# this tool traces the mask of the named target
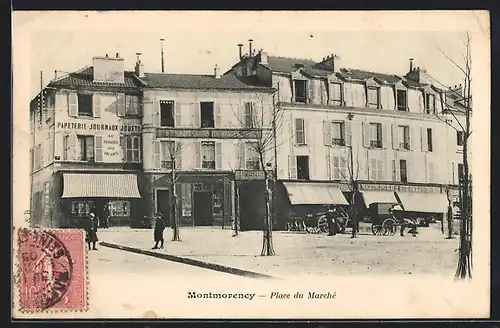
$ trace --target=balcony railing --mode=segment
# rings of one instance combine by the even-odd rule
[[[399,148],[401,149],[410,150],[410,144],[407,142],[400,142],[399,144]]]
[[[239,129],[223,128],[221,129],[217,128],[211,129],[203,128],[175,128],[161,127],[157,129],[156,136],[159,138],[195,138],[218,139],[262,139],[262,129]]]
[[[371,140],[370,143],[370,147],[373,148],[382,148],[382,141],[380,140]]]
[[[341,146],[345,146],[345,139],[337,138],[332,138],[332,145]]]

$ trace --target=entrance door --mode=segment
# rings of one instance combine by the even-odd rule
[[[162,213],[165,221],[169,226],[170,224],[171,209],[170,202],[170,191],[168,190],[156,190],[156,207],[157,211]]]
[[[194,197],[194,222],[195,226],[212,226],[213,217],[212,194],[211,192],[203,191],[197,191],[193,193]]]

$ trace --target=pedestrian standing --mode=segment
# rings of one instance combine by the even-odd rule
[[[110,211],[108,206],[107,203],[104,207],[102,215],[102,227],[106,229],[109,227],[109,223]]]
[[[328,226],[328,236],[332,236],[336,235],[337,230],[336,227],[335,219],[334,215],[334,211],[331,207],[330,210],[329,208],[326,215]]]
[[[97,234],[98,220],[94,212],[90,212],[86,223],[86,240],[88,244],[89,248],[89,250],[97,250],[96,245],[96,243],[98,240]]]
[[[155,244],[153,248],[151,249],[159,249],[157,248],[163,249],[164,247],[164,242],[163,233],[167,225],[161,213],[157,212],[155,216],[154,238]],[[160,245],[158,248],[158,243],[160,243]]]

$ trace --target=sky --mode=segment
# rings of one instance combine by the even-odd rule
[[[126,70],[133,70],[136,59],[135,52],[141,52],[146,72],[161,72],[160,37],[165,39],[164,47],[165,69],[166,73],[189,73],[212,74],[216,63],[223,73],[238,61],[238,43],[244,44],[243,51],[248,52],[248,39],[253,39],[253,49],[263,49],[270,55],[298,58],[308,58],[318,61],[330,54],[337,54],[340,58],[342,67],[360,69],[384,73],[403,75],[409,70],[409,58],[414,58],[414,65],[426,69],[431,76],[446,86],[462,84],[463,78],[459,70],[441,53],[439,49],[458,62],[462,61],[460,55],[464,50],[465,29],[458,25],[451,29],[433,27],[432,22],[436,17],[394,15],[384,16],[380,15],[330,12],[317,13],[303,12],[160,12],[156,13],[92,12],[53,12],[19,16],[13,21],[21,28],[30,27],[29,32],[22,35],[29,51],[30,96],[34,96],[40,91],[40,70],[45,85],[55,76],[53,71],[72,72],[92,64],[92,57],[119,54],[124,60]]]

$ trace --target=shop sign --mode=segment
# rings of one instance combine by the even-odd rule
[[[157,138],[196,138],[219,139],[260,139],[262,136],[262,131],[257,129],[183,129],[157,128]]]
[[[264,172],[260,170],[235,170],[235,180],[243,180],[247,181],[258,180],[264,180]],[[271,170],[268,173],[268,178],[272,178],[273,175]]]
[[[116,132],[112,133],[107,133],[103,134],[102,139],[102,145],[103,149],[102,154],[102,161],[108,163],[116,163],[122,161],[122,154],[123,150],[121,149],[120,142],[120,134]]]
[[[99,131],[107,131],[135,133],[141,133],[141,125],[129,124],[103,124],[99,123],[79,122],[72,122],[74,121],[66,122],[62,122],[58,121],[60,122],[56,122],[56,130],[74,130],[82,132],[88,131],[92,132]]]
[[[441,193],[440,187],[418,186],[399,185],[379,184],[360,184],[359,187],[360,190],[371,191],[381,191],[404,192],[425,193]]]

